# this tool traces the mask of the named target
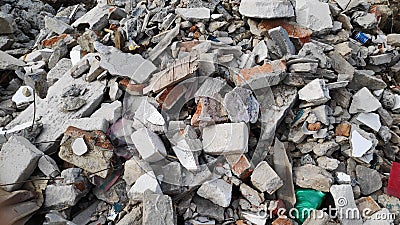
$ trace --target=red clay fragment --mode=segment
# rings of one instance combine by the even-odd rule
[[[267,30],[280,26],[285,29],[288,33],[289,37],[294,38],[298,38],[303,44],[309,42],[312,34],[312,31],[309,29],[299,25],[297,23],[288,21],[283,19],[273,19],[269,20],[264,20],[259,23],[258,26],[259,29],[265,29]]]
[[[390,173],[387,189],[387,194],[400,198],[400,163],[394,162],[393,161],[392,167]]]

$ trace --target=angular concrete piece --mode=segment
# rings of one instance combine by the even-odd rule
[[[325,31],[333,28],[332,17],[331,19],[331,14],[328,3],[324,3],[317,0],[296,0],[296,9],[295,7],[296,15],[296,19],[297,23],[314,31]]]
[[[310,188],[316,190],[318,190],[324,192],[329,192],[329,190],[334,181],[334,180],[333,176],[329,172],[322,168],[314,165],[308,164],[305,165],[300,167],[294,167],[293,172],[295,184],[303,188]]]
[[[315,79],[302,88],[298,93],[299,93],[299,98],[308,102],[317,104],[321,104],[325,103],[330,100],[329,92],[328,88],[326,88],[324,80],[319,79]]]
[[[103,5],[99,4],[99,5],[93,8],[88,12],[78,19],[72,24],[72,27],[81,27],[79,26],[87,27],[92,30],[99,31],[103,29],[103,28],[107,26],[108,22],[109,5]]]
[[[361,113],[355,118],[359,121],[365,125],[369,127],[374,130],[374,131],[379,132],[379,131],[381,127],[380,117],[378,114],[374,113]]]
[[[56,18],[46,16],[44,20],[45,22],[45,27],[49,30],[60,35],[64,33],[68,33],[73,32],[74,29],[71,26]]]
[[[243,122],[247,123],[249,122],[253,123],[257,122],[258,118],[259,110],[259,104],[257,100],[253,95],[251,90],[239,87],[235,87],[232,91],[226,94],[224,98],[224,105],[228,113],[229,119],[233,122]]]
[[[20,182],[27,180],[31,175],[36,168],[38,160],[44,154],[26,139],[20,136],[12,136],[3,146],[0,152],[0,184],[8,184]],[[24,183],[20,183],[1,187],[8,191],[12,191],[16,190],[21,187]]]
[[[356,170],[357,180],[361,190],[362,195],[369,195],[378,190],[382,187],[382,181],[380,173],[377,171],[364,166],[358,165],[357,164]]]
[[[38,167],[42,173],[46,175],[48,177],[55,177],[59,175],[60,173],[60,171],[57,164],[51,157],[47,155],[42,155],[44,156],[41,156],[38,162]]]
[[[175,9],[175,13],[180,16],[185,20],[188,20],[193,22],[204,21],[208,21],[210,18],[210,9],[203,7],[199,8],[177,8]]]
[[[152,171],[152,170],[149,164],[143,160],[136,156],[133,156],[133,157],[125,162],[124,173],[123,178],[128,186],[130,186],[134,184],[138,178],[148,172]]]
[[[144,193],[148,190],[154,193],[158,194],[162,194],[162,191],[157,179],[153,171],[150,171],[140,176],[133,185],[128,192],[128,196],[131,201],[143,201],[143,197]]]
[[[251,181],[255,188],[256,187],[259,191],[264,192],[266,192],[271,195],[272,194],[276,191],[283,186],[283,182],[281,179],[266,161],[261,161],[254,170],[251,176]]]
[[[101,43],[95,41],[94,45],[95,49],[101,54],[100,66],[108,71],[112,75],[119,76],[128,77],[137,82],[142,83],[149,79],[150,75],[157,69],[155,65],[150,61],[145,59],[140,55],[138,54],[133,55],[129,53],[124,53],[115,47],[102,45]]]
[[[268,29],[268,33],[271,39],[273,40],[280,50],[280,55],[284,56],[289,55],[293,55],[297,52],[295,52],[295,48],[288,35],[288,32],[280,26],[269,30]]]
[[[19,67],[25,66],[25,63],[21,60],[15,58],[7,53],[3,51],[0,51],[0,70],[15,70]]]
[[[353,99],[350,106],[349,111],[350,114],[360,113],[367,113],[375,111],[381,107],[382,106],[380,102],[376,98],[366,87],[364,87],[355,94],[353,95]]]
[[[150,162],[156,162],[162,159],[167,155],[166,150],[164,144],[159,136],[150,130],[146,128],[141,128],[133,133],[131,136],[133,142],[136,148],[139,152],[141,156],[145,161]]]
[[[103,118],[109,122],[110,124],[114,124],[122,115],[122,103],[119,101],[115,101],[111,103],[102,103],[101,108],[94,112],[91,116],[91,118]]]
[[[331,193],[335,202],[335,205],[338,210],[338,217],[343,225],[362,225],[363,223],[362,219],[361,218],[361,214],[358,209],[354,200],[354,196],[352,186],[350,185],[333,185],[330,189],[330,193]]]
[[[208,154],[214,155],[218,155],[241,154],[246,153],[248,149],[248,128],[245,123],[241,122],[242,123],[227,123],[208,126],[203,129],[202,135],[204,152]]]
[[[207,183],[202,184],[198,190],[197,189],[197,194],[202,197],[209,200],[218,205],[223,207],[227,207],[230,205],[232,194],[232,184],[227,183],[227,182],[222,179],[216,179],[216,180],[205,182]]]
[[[6,13],[2,12],[0,12],[0,25],[1,29],[0,30],[0,34],[12,34],[14,30],[15,23],[14,20],[11,15],[7,15]]]
[[[257,0],[242,0],[240,4],[239,10],[240,14],[248,17],[255,18],[270,19],[277,18],[294,17],[294,10],[292,5],[290,1],[284,0],[273,0],[269,1]]]
[[[158,194],[154,194],[148,191],[144,193],[143,204],[143,220],[142,225],[176,225],[176,218],[173,203],[171,199],[168,195]]]

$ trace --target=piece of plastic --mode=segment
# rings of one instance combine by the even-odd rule
[[[295,215],[297,220],[301,224],[307,219],[311,211],[318,209],[321,205],[323,201],[326,194],[320,191],[315,190],[311,189],[297,189],[295,190],[296,198],[296,203],[295,208],[297,209],[296,214],[298,215]]]
[[[390,173],[387,190],[387,194],[400,198],[400,163],[394,162],[393,161],[392,167]]]

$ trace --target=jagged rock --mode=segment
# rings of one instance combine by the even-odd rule
[[[260,191],[263,192],[267,192],[268,194],[272,194],[280,188],[282,187],[283,183],[281,179],[276,173],[269,165],[266,161],[261,161],[254,170],[251,176],[251,180],[252,184]]]
[[[260,0],[244,0],[240,2],[239,13],[247,17],[256,18],[271,19],[275,18],[294,17],[294,12],[293,7],[290,1],[279,1],[275,0],[267,2]]]
[[[362,195],[369,195],[378,190],[382,187],[382,184],[381,177],[378,171],[368,168],[364,166],[358,165],[356,168],[357,180],[361,190]]]
[[[198,190],[197,189],[197,194],[202,197],[209,200],[218,205],[223,207],[227,207],[230,205],[232,194],[232,185],[221,179],[216,179],[216,180],[205,182],[207,183],[202,184]]]
[[[334,180],[333,176],[327,171],[324,169],[320,167],[309,164],[299,167],[297,167],[293,168],[294,181],[296,185],[297,185],[303,188],[309,188],[325,192],[328,192],[332,185]]]
[[[375,111],[382,106],[380,102],[373,95],[368,89],[369,88],[364,87],[355,94],[354,95],[349,109],[349,113],[353,114],[362,112],[367,113]]]

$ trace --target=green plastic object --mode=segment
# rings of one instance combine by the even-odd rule
[[[297,189],[295,190],[296,196],[296,203],[295,208],[297,209],[295,215],[296,218],[300,224],[304,224],[303,223],[309,216],[310,212],[316,209],[319,209],[323,201],[326,194],[320,191],[315,190],[311,189]]]

